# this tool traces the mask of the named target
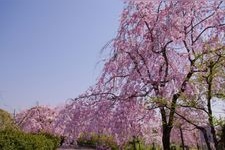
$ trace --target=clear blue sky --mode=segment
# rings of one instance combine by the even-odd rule
[[[98,75],[100,74],[101,67],[95,67],[100,58],[99,53],[102,47],[111,39],[115,37],[119,24],[119,17],[123,7],[123,0],[0,0],[0,107],[8,110],[12,112],[14,108],[18,111],[35,105],[38,100],[40,104],[55,106],[61,104],[69,98],[74,98],[86,90],[89,86],[94,84]]]

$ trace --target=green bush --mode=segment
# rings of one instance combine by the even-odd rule
[[[43,133],[38,133],[37,135],[43,136],[49,140],[51,140],[53,142],[54,146],[53,148],[55,149],[59,147],[60,145],[61,138],[57,136],[53,135],[49,133],[41,132]]]
[[[140,138],[134,137],[131,139],[126,143],[123,149],[128,150],[159,150],[160,148],[160,146],[156,144],[152,143],[153,144],[146,144],[144,140]]]
[[[0,149],[3,150],[54,150],[56,149],[58,145],[56,144],[57,142],[53,140],[57,140],[49,137],[51,136],[40,134],[36,134],[24,133],[20,131],[16,130],[4,130],[0,131]]]
[[[78,138],[77,142],[79,146],[95,148],[104,146],[105,147],[111,148],[111,150],[118,150],[119,148],[117,144],[112,136],[103,135],[103,134],[90,133],[88,134],[89,133],[85,133],[83,134]]]
[[[2,109],[0,109],[0,130],[11,129],[18,129],[15,124],[13,119],[10,113]]]

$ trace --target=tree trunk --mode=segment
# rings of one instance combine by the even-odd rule
[[[135,138],[137,137],[133,136],[133,142],[132,140],[133,148],[135,150],[136,150],[136,142]]]
[[[208,150],[212,150],[210,144],[207,133],[206,129],[202,128],[199,128],[200,130],[203,134],[207,147]]]
[[[163,106],[162,108],[161,106],[160,111],[162,119],[162,131],[163,129],[162,133],[163,131],[162,137],[163,149],[166,150],[170,150],[170,135],[172,128],[172,127],[168,125],[167,120],[166,112]]]
[[[213,75],[213,70],[214,64],[212,63],[210,63],[209,70],[210,68],[209,75],[206,80],[206,81],[208,85],[207,97],[207,101],[208,117],[208,121],[210,125],[210,128],[213,139],[215,149],[217,150],[219,149],[218,145],[218,141],[216,137],[216,133],[213,121],[213,117],[211,105],[212,95],[212,91]]]
[[[215,149],[218,150],[219,150],[218,143],[218,141],[216,137],[216,133],[215,128],[213,122],[212,116],[210,116],[209,119],[210,128],[213,139]]]
[[[200,147],[197,142],[197,150],[200,150]]]
[[[163,125],[163,137],[162,135],[163,149],[166,150],[170,150],[170,137],[171,129],[173,128],[169,127],[167,126],[169,125]]]
[[[179,126],[181,138],[182,144],[182,149],[185,150],[185,146],[184,141],[182,128],[180,127]]]

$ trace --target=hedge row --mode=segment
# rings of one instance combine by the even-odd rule
[[[113,137],[101,134],[89,133],[85,133],[83,134],[78,138],[77,143],[79,146],[84,147],[88,147],[98,149],[105,149],[118,150],[119,148],[117,144],[113,138]]]
[[[90,133],[84,133],[78,138],[77,143],[80,147],[86,147],[93,148],[99,150],[118,150],[121,148],[124,150],[156,150],[160,149],[160,146],[156,144],[152,143],[153,144],[145,144],[144,140],[143,140],[139,138],[135,137],[128,142],[122,147],[119,148],[119,144],[118,146],[115,140],[112,136],[102,134]]]
[[[0,132],[0,149],[3,150],[55,150],[59,145],[60,139],[51,135],[47,134],[37,134],[25,133],[20,131],[14,130],[3,130],[1,131]]]

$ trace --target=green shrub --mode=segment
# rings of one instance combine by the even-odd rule
[[[105,135],[101,134],[91,133],[87,134],[89,133],[85,133],[83,134],[78,138],[77,142],[79,146],[89,147],[94,148],[105,146],[106,147],[111,148],[111,150],[117,150],[119,149],[117,144],[112,136]]]
[[[2,109],[0,109],[0,130],[11,129],[18,129],[15,124],[13,119],[10,113]]]
[[[55,150],[57,147],[58,146],[56,141],[53,141],[56,139],[51,138],[48,136],[40,134],[32,134],[26,133],[16,130],[4,130],[0,131],[0,149],[3,150]]]
[[[133,138],[125,144],[124,148],[122,149],[129,150],[159,150],[160,148],[160,146],[156,144],[152,143],[153,144],[146,144],[144,140],[140,138],[134,137],[136,138]]]
[[[53,142],[54,146],[53,148],[55,149],[59,147],[60,145],[61,138],[57,136],[53,135],[49,133],[41,132],[43,133],[39,133],[36,135],[40,135],[43,136],[49,140],[51,140]]]

